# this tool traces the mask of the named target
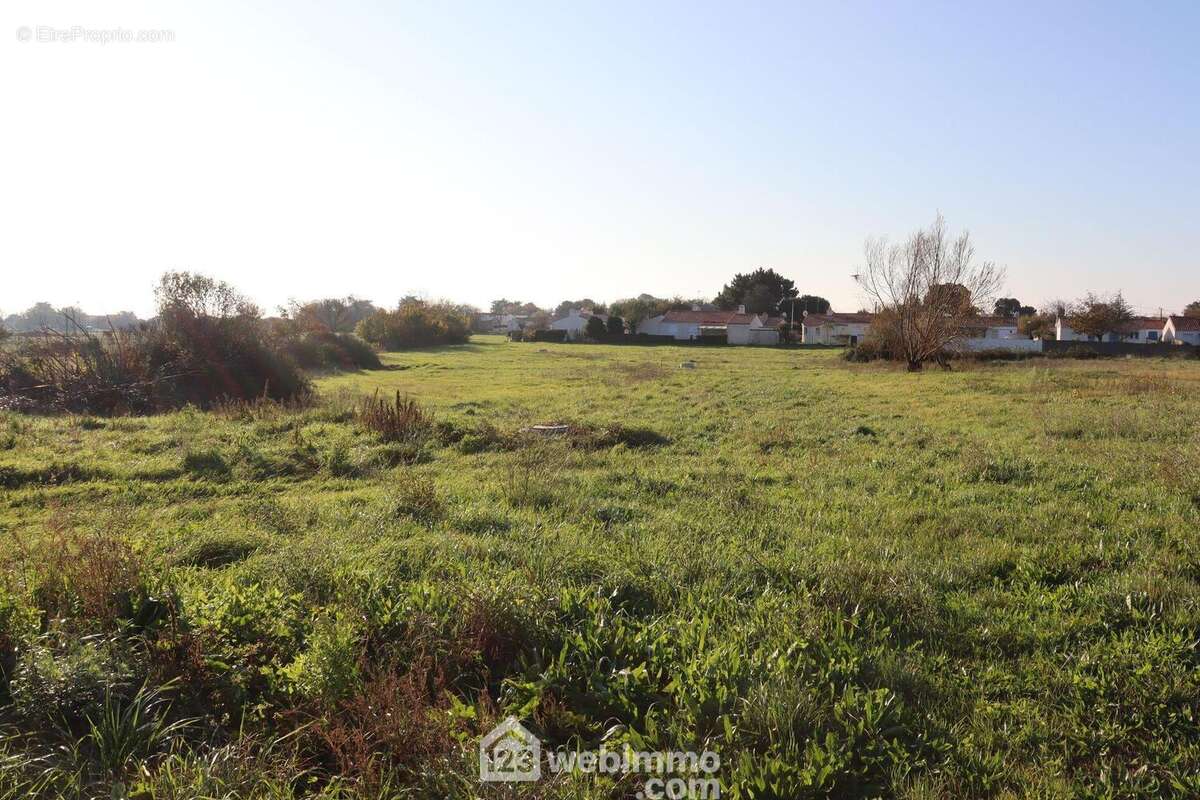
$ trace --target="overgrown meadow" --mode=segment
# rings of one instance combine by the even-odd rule
[[[384,369],[318,377],[315,404],[293,408],[263,402],[142,417],[0,416],[0,797],[630,798],[643,787],[636,780],[565,774],[517,787],[479,783],[477,738],[512,713],[553,747],[717,751],[724,798],[1194,797],[1200,795],[1200,541],[1200,361],[1168,360],[1055,361],[979,364],[912,375],[889,365],[847,365],[836,351],[526,344],[479,336],[466,345],[383,355]],[[548,422],[569,424],[567,434],[547,439],[522,429]]]

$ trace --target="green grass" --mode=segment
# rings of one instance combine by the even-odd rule
[[[473,771],[475,737],[512,712],[555,746],[629,743],[641,749],[712,749],[721,754],[725,797],[1182,797],[1200,794],[1200,540],[1200,362],[1179,360],[1039,361],[910,374],[884,365],[845,365],[836,351],[522,344],[478,336],[468,345],[384,355],[385,370],[321,377],[319,405],[295,412],[267,407],[125,419],[0,417],[0,558],[7,576],[0,594],[0,666],[9,639],[8,735],[0,746],[0,796],[104,782],[81,708],[119,715],[113,696],[133,698],[143,682],[167,684],[173,718],[196,719],[177,737],[121,779],[147,796],[281,795],[471,797],[483,792]],[[435,419],[424,442],[388,443],[354,423],[357,399],[375,393],[415,397]],[[634,790],[581,778],[541,785],[542,797],[626,797]],[[564,440],[538,441],[518,430],[545,421],[571,423],[577,431]],[[55,703],[69,724],[38,717]]]

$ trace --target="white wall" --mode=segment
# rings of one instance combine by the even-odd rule
[[[677,339],[684,340],[699,336],[699,326],[687,323],[671,322],[665,321],[664,316],[660,315],[642,321],[637,327],[637,333],[658,336],[671,336]]]
[[[1015,352],[1042,352],[1042,340],[1035,340],[1019,338],[989,338],[965,337],[957,340],[951,345],[952,349],[976,351],[993,350],[1007,350]]]
[[[857,341],[861,343],[869,328],[869,323],[832,323],[814,327],[803,327],[803,342],[809,344],[844,344],[840,337],[857,337]]]
[[[749,324],[732,324],[727,326],[727,341],[731,344],[746,345],[751,343],[751,328]]]
[[[774,328],[760,327],[751,327],[749,330],[749,344],[758,345],[775,345],[779,344],[780,336],[779,330]]]

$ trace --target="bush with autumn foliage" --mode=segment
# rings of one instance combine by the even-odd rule
[[[402,301],[395,309],[378,311],[361,321],[357,326],[356,333],[360,338],[385,350],[397,350],[427,346],[466,343],[470,334],[470,316],[462,308],[446,302],[433,302],[410,298]]]

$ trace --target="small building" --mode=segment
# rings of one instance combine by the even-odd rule
[[[863,340],[874,318],[875,314],[865,313],[837,313],[831,312],[824,314],[813,314],[805,313],[801,326],[801,341],[806,344],[854,346]]]
[[[747,321],[743,321],[739,318],[728,323],[726,327],[728,343],[736,345],[777,345],[780,341],[780,330],[786,324],[786,320],[780,317],[771,317],[755,314]]]
[[[525,324],[531,317],[527,315],[499,314],[476,314],[472,321],[472,328],[476,333],[505,334],[522,330]]]
[[[587,322],[594,317],[607,324],[608,315],[594,313],[589,309],[570,309],[565,316],[552,320],[549,329],[566,331],[566,338],[571,341],[578,341],[585,338]]]
[[[1162,341],[1181,344],[1200,345],[1200,318],[1185,316],[1172,315],[1167,318],[1163,328]]]
[[[1149,317],[1134,317],[1121,326],[1119,330],[1105,334],[1102,338],[1080,333],[1072,329],[1066,321],[1060,317],[1056,321],[1056,333],[1058,341],[1093,341],[1139,343],[1157,343],[1165,340],[1165,328],[1168,319]]]
[[[964,321],[963,326],[964,337],[972,338],[1003,339],[1026,339],[1030,337],[1020,334],[1018,322],[1016,317],[981,316],[971,317]]]
[[[757,315],[747,314],[743,305],[737,311],[717,310],[705,310],[696,304],[689,310],[673,310],[641,322],[637,327],[637,333],[655,336],[669,336],[680,341],[689,341],[707,337],[729,336],[729,326],[749,325]],[[733,336],[741,336],[741,332],[737,332]],[[746,333],[747,343],[750,334]],[[761,325],[766,326],[765,320]]]

